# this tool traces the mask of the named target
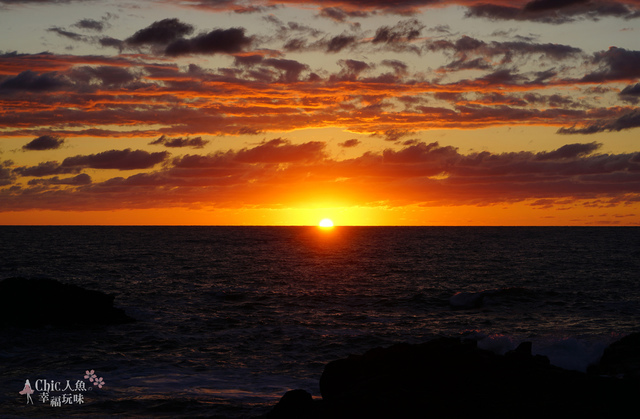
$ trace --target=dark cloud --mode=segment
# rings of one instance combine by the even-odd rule
[[[600,69],[584,76],[580,81],[587,82],[594,82],[598,83],[607,81],[620,80],[634,80],[640,77],[640,51],[632,50],[627,50],[623,48],[614,47],[610,47],[607,51],[603,51],[595,53],[592,62],[595,64],[600,65]]]
[[[192,54],[208,54],[225,53],[230,54],[239,52],[252,43],[252,38],[245,36],[245,28],[231,28],[229,29],[216,29],[207,33],[201,34],[189,39],[178,39],[166,46],[165,53],[170,56],[176,56]]]
[[[179,169],[179,176],[201,175],[206,172],[206,176],[214,175],[219,176],[226,176],[234,171],[240,171],[253,170],[254,165],[270,165],[282,163],[298,163],[302,164],[321,161],[326,157],[324,150],[326,143],[313,141],[300,144],[293,144],[287,139],[277,138],[272,140],[263,142],[252,148],[245,148],[238,151],[229,150],[225,152],[220,151],[206,156],[196,155],[187,155],[176,158],[172,161],[174,168]],[[194,169],[197,171],[190,174],[186,173],[183,169]],[[203,172],[199,172],[200,169],[216,169]]]
[[[27,144],[22,147],[23,151],[38,150],[48,150],[57,149],[61,147],[64,142],[64,139],[60,137],[47,135],[43,135],[31,141]]]
[[[172,161],[174,168],[183,169],[198,169],[219,168],[234,165],[235,152],[230,150],[225,153],[220,151],[205,156],[201,155],[187,155],[175,158]],[[182,170],[181,174],[185,174]]]
[[[101,37],[97,40],[98,44],[104,47],[111,47],[116,48],[122,50],[126,46],[126,42],[112,37],[106,36],[105,37]]]
[[[582,50],[578,48],[567,45],[547,43],[543,44],[523,41],[501,42],[494,41],[489,43],[465,35],[454,42],[446,40],[439,40],[428,42],[425,47],[431,51],[450,51],[458,55],[461,61],[466,61],[478,55],[485,57],[503,56],[502,63],[510,62],[514,56],[518,55],[537,54],[556,60],[572,58],[580,54]],[[472,53],[476,55],[469,55]]]
[[[611,121],[606,121],[594,123],[581,128],[574,127],[564,128],[560,128],[557,132],[560,134],[592,134],[607,131],[620,131],[640,127],[640,109],[636,109]]]
[[[365,62],[357,60],[348,59],[346,60],[339,60],[338,63],[342,68],[342,70],[338,76],[332,76],[332,80],[356,80],[361,73],[371,68],[371,66]]]
[[[383,60],[381,63],[382,65],[387,66],[393,68],[396,74],[401,75],[406,74],[408,70],[408,65],[401,61],[397,60]]]
[[[489,70],[493,66],[483,58],[468,59],[465,55],[459,59],[453,61],[444,66],[444,68],[450,71],[473,70]]]
[[[374,0],[331,0],[327,1],[323,0],[315,0],[317,1],[306,2],[306,5],[315,5],[321,8],[321,16],[333,19],[341,17],[341,12],[348,15],[355,15],[352,17],[358,17],[364,13],[376,14],[381,13],[408,15],[415,13],[419,8],[431,5],[437,5],[441,4],[441,0],[412,0],[396,1]],[[217,11],[234,11],[246,7],[244,1],[232,0],[198,0],[189,2],[190,7],[205,8]],[[301,2],[290,0],[285,0],[281,1],[269,1],[273,7],[284,4],[293,4],[297,5]]]
[[[525,5],[523,9],[524,11],[533,12],[537,12],[558,9],[564,8],[572,5],[588,3],[591,0],[533,0]]]
[[[255,128],[249,127],[242,127],[238,129],[233,133],[240,135],[257,135],[263,132]]]
[[[314,142],[294,144],[282,139],[275,139],[247,149],[202,155],[187,155],[174,159],[159,171],[135,174],[126,178],[116,177],[97,184],[82,184],[90,179],[83,176],[68,178],[39,179],[31,182],[32,188],[1,189],[0,207],[4,209],[28,208],[67,209],[76,208],[93,209],[165,207],[169,204],[187,206],[207,201],[218,207],[233,208],[255,205],[280,207],[298,202],[310,193],[317,198],[323,196],[347,197],[352,205],[363,205],[383,201],[390,205],[483,205],[531,200],[535,205],[547,205],[552,199],[562,199],[564,204],[581,203],[586,199],[596,200],[591,204],[611,202],[619,205],[637,199],[640,188],[640,153],[620,154],[594,154],[598,144],[569,144],[552,151],[539,153],[523,151],[506,153],[476,152],[464,154],[454,147],[412,140],[400,149],[387,149],[381,152],[368,151],[358,157],[339,161],[327,158],[323,150],[324,143]],[[0,177],[10,183],[9,174],[0,172]],[[83,186],[79,188],[60,188],[59,185]]]
[[[36,166],[29,167],[25,166],[14,168],[13,172],[19,176],[40,177],[64,174],[80,173],[81,168],[77,167],[63,167],[56,161],[41,162]]]
[[[11,168],[13,162],[9,160],[0,161],[0,186],[4,186],[12,184],[14,180],[15,176],[13,171]]]
[[[63,37],[76,41],[82,41],[86,39],[83,35],[73,32],[57,27],[53,27],[48,29],[49,32],[52,32],[57,34]]]
[[[491,85],[509,85],[517,84],[524,81],[524,76],[514,73],[512,69],[499,69],[495,71],[477,79],[479,81],[486,84]]]
[[[43,92],[56,90],[68,85],[68,81],[61,77],[59,73],[55,72],[40,74],[27,69],[16,76],[7,78],[0,83],[0,93],[4,92],[8,92],[8,93],[21,91],[34,92]]]
[[[451,146],[442,147],[436,142],[428,144],[421,142],[416,144],[410,145],[402,149],[397,151],[389,149],[384,150],[383,155],[384,162],[389,163],[400,163],[405,164],[440,162],[440,164],[447,164],[459,160],[460,156],[456,148]],[[433,173],[439,173],[443,169],[439,167]]]
[[[307,48],[307,43],[305,39],[299,38],[294,38],[289,40],[284,44],[283,49],[288,52],[294,52],[303,51]]]
[[[471,4],[468,8],[466,16],[485,18],[493,20],[527,20],[551,24],[561,24],[583,19],[596,21],[604,17],[614,17],[631,19],[638,17],[638,7],[614,1],[570,0],[533,0],[521,6],[514,2],[512,6],[506,6],[489,2]]]
[[[336,53],[334,52],[339,52],[345,48],[350,46],[356,43],[357,39],[355,36],[347,35],[339,35],[332,38],[327,42],[326,47],[326,51]]]
[[[626,86],[619,94],[621,99],[632,103],[637,104],[640,100],[640,83],[636,83],[638,84]]]
[[[454,41],[440,39],[427,42],[425,48],[430,51],[442,51],[446,53],[453,53],[454,60],[440,68],[439,72],[445,72],[465,70],[488,70],[494,68],[496,60],[499,57],[499,64],[504,68],[500,68],[495,72],[501,72],[494,75],[485,75],[481,80],[496,80],[495,75],[504,75],[506,71],[514,72],[504,67],[509,64],[513,65],[516,58],[526,58],[530,55],[537,55],[541,58],[545,58],[554,63],[558,61],[579,57],[582,53],[581,49],[566,45],[548,43],[544,44],[522,41],[500,42],[495,41],[488,43],[465,35]],[[528,81],[520,75],[520,81],[529,84],[543,84],[557,74],[553,68],[529,74]]]
[[[125,68],[113,66],[99,66],[97,67],[85,66],[73,68],[69,73],[69,76],[75,81],[88,85],[90,84],[97,85],[109,88],[119,87],[123,87],[137,80],[137,77],[132,74]]]
[[[352,148],[362,143],[357,139],[350,139],[338,144],[340,146],[346,148]]]
[[[389,141],[394,142],[412,134],[412,131],[399,129],[390,129],[381,133],[373,134],[376,136],[384,138],[385,141]]]
[[[327,7],[320,10],[319,16],[331,19],[337,22],[344,22],[351,18],[361,18],[371,16],[372,12],[352,10],[354,11],[348,11],[340,7]]]
[[[261,63],[264,59],[263,55],[257,54],[253,54],[251,55],[243,55],[235,56],[234,59],[236,65],[245,66],[250,67]]]
[[[168,18],[160,21],[156,21],[146,28],[140,30],[130,37],[126,39],[126,43],[132,46],[159,45],[166,45],[194,32],[194,26],[184,23],[176,18]]]
[[[520,9],[513,7],[497,5],[488,3],[483,3],[485,4],[473,5],[469,7],[466,13],[466,17],[473,17],[486,18],[492,20],[515,20],[521,17]]]
[[[313,141],[301,144],[292,144],[287,139],[277,138],[272,140],[265,142],[251,149],[243,149],[237,152],[235,157],[237,161],[247,163],[286,163],[310,161],[315,161],[323,158],[325,155],[324,151],[325,143],[321,142]]]
[[[82,29],[99,32],[101,32],[105,29],[106,25],[105,21],[100,21],[92,19],[84,18],[86,19],[82,19],[71,26],[73,26]]]
[[[372,41],[373,44],[384,43],[406,42],[418,38],[421,34],[421,32],[426,26],[416,19],[411,19],[409,20],[401,21],[392,27],[384,26],[377,29],[376,34]]]
[[[264,12],[278,7],[278,4],[265,4],[255,5],[250,2],[234,0],[197,0],[188,2],[186,5],[206,10],[218,12],[232,12],[242,14]],[[268,3],[267,1],[262,3]]]
[[[204,140],[200,137],[190,138],[184,138],[180,137],[174,138],[169,138],[163,135],[156,140],[149,143],[151,145],[163,145],[169,148],[176,148],[189,147],[199,149],[204,147],[209,141]]]
[[[586,156],[601,148],[602,144],[600,143],[593,142],[585,144],[578,143],[565,145],[551,152],[541,152],[536,154],[536,160],[553,160],[572,159]]]
[[[170,157],[168,152],[160,152],[152,153],[142,150],[136,150],[126,149],[124,150],[112,150],[90,155],[79,155],[64,159],[61,166],[66,167],[82,167],[100,169],[113,169],[124,170],[145,169],[150,168]]]
[[[310,37],[316,38],[326,33],[325,32],[297,22],[290,21],[285,24],[284,22],[273,15],[269,15],[262,18],[265,21],[276,26],[276,33],[275,38],[284,41],[290,39],[290,37],[295,35],[298,36],[304,34],[307,38]]]
[[[300,75],[304,70],[308,70],[309,66],[294,60],[282,59],[271,58],[263,61],[263,64],[283,71],[284,74],[281,81],[288,82],[295,82],[299,80]]]
[[[87,174],[80,174],[74,177],[66,178],[61,179],[56,176],[56,177],[45,179],[33,179],[28,182],[28,185],[65,185],[78,186],[87,185],[92,183],[92,178]]]

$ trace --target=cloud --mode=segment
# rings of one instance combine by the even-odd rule
[[[57,34],[63,37],[76,41],[80,41],[85,40],[85,36],[69,31],[63,29],[58,27],[52,27],[47,30],[47,31],[56,33]]]
[[[577,129],[575,126],[567,128],[563,127],[558,130],[557,133],[562,134],[592,134],[607,131],[620,131],[640,127],[640,109],[634,109],[634,110],[619,117],[613,120],[594,123]]]
[[[323,17],[328,18],[337,22],[344,22],[351,18],[361,18],[368,17],[376,12],[361,11],[355,10],[348,11],[340,7],[325,7],[320,10],[319,16]]]
[[[126,46],[126,42],[112,37],[106,36],[104,37],[100,37],[97,42],[100,46],[105,47],[111,47],[116,48],[120,50],[124,49]]]
[[[332,80],[354,80],[358,78],[361,73],[371,69],[371,66],[365,62],[357,60],[349,59],[344,60],[339,60],[338,63],[342,68],[341,72],[337,75],[332,77]]]
[[[412,134],[413,132],[408,130],[398,129],[389,129],[381,133],[374,134],[374,136],[381,137],[386,141],[394,142],[399,140]]]
[[[367,151],[359,157],[339,161],[326,157],[323,143],[313,141],[297,144],[278,138],[241,150],[220,151],[206,155],[185,155],[169,161],[158,171],[114,178],[98,183],[82,184],[84,176],[78,178],[34,180],[28,188],[0,189],[0,209],[30,208],[71,209],[151,208],[172,206],[191,207],[206,201],[207,205],[225,208],[235,208],[259,205],[263,207],[279,207],[329,199],[349,205],[375,205],[383,200],[387,206],[414,205],[488,205],[509,202],[551,200],[561,199],[566,205],[586,199],[621,203],[640,198],[640,153],[620,154],[594,154],[599,144],[569,144],[548,152],[532,152],[524,151],[504,153],[479,152],[461,153],[456,147],[413,141],[399,149],[388,148],[380,152]],[[58,188],[62,182],[79,188]]]
[[[451,69],[468,69],[472,68],[483,69],[491,68],[490,59],[502,55],[501,64],[511,63],[515,57],[521,57],[536,54],[542,57],[556,61],[578,57],[582,53],[581,49],[567,45],[548,43],[544,44],[521,41],[500,42],[494,41],[488,43],[469,36],[464,35],[455,41],[441,39],[427,42],[425,46],[427,50],[435,52],[441,51],[454,53],[456,60],[445,67]]]
[[[28,182],[28,185],[69,185],[74,186],[87,185],[92,183],[91,177],[87,174],[80,174],[74,177],[60,179],[57,176],[52,178],[46,179],[33,179]]]
[[[353,17],[360,17],[359,14],[368,13],[372,14],[383,13],[407,15],[417,12],[419,8],[431,5],[437,5],[441,3],[439,0],[415,0],[395,1],[391,2],[383,0],[317,0],[305,3],[305,7],[316,5],[321,8],[321,16],[330,18],[335,20],[343,13]],[[193,7],[203,8],[215,11],[234,11],[245,7],[243,1],[233,0],[198,0],[188,3]],[[273,6],[290,4],[298,6],[300,2],[292,0],[274,0],[260,3]]]
[[[391,27],[389,26],[385,26],[378,28],[372,42],[373,44],[384,43],[388,44],[391,43],[412,41],[420,36],[422,31],[426,26],[416,19],[412,19],[408,20],[402,21]]]
[[[551,152],[543,152],[537,153],[536,158],[538,160],[550,160],[573,159],[588,155],[599,149],[603,145],[600,143],[593,142],[585,144],[578,143],[565,145]]]
[[[640,100],[640,83],[636,83],[638,84],[626,86],[619,94],[621,99],[632,103],[637,104]]]
[[[99,86],[107,88],[111,88],[124,87],[137,80],[137,77],[125,68],[114,66],[78,66],[69,71],[68,76],[77,83],[81,83],[88,86]]]
[[[192,54],[208,54],[225,53],[230,54],[240,52],[252,42],[252,38],[245,36],[245,28],[231,28],[229,29],[215,29],[207,33],[201,34],[189,39],[179,39],[174,41],[168,45],[165,50],[165,54],[171,56],[176,56]]]
[[[160,152],[152,153],[142,150],[136,150],[127,149],[123,150],[112,150],[90,155],[78,155],[64,159],[61,165],[63,167],[78,167],[100,169],[111,169],[124,170],[145,169],[150,168],[166,160],[169,156],[168,152]]]
[[[84,18],[73,24],[72,26],[82,29],[92,31],[101,32],[105,29],[106,25],[105,21],[100,21],[88,18]]]
[[[598,70],[586,75],[581,79],[582,82],[599,83],[607,81],[624,80],[635,80],[640,77],[640,51],[631,50],[615,47],[611,47],[606,51],[596,52],[591,62],[602,67]]]
[[[0,83],[0,95],[4,92],[13,93],[21,91],[34,92],[42,92],[53,91],[67,86],[69,83],[61,77],[58,73],[54,72],[43,74],[39,74],[30,70],[26,70],[16,76],[7,78]]]
[[[0,186],[4,186],[12,184],[15,179],[15,176],[11,168],[13,162],[9,160],[0,161]]]
[[[180,137],[174,138],[169,138],[163,135],[156,140],[149,143],[151,145],[163,145],[166,147],[173,148],[192,147],[190,148],[200,149],[210,142],[205,140],[200,137],[190,138],[184,138]]]
[[[314,141],[301,144],[292,144],[287,139],[277,138],[272,140],[265,142],[251,149],[242,149],[236,153],[236,160],[240,162],[249,163],[287,163],[319,160],[324,157],[324,153],[325,143]]]
[[[16,167],[13,171],[16,175],[27,177],[40,177],[63,174],[79,173],[82,169],[79,167],[63,167],[56,161],[40,162],[37,166],[32,166],[28,167],[26,166]]]
[[[352,148],[358,146],[362,142],[357,139],[350,139],[338,144],[339,146],[345,148]]]
[[[302,72],[309,69],[309,66],[294,60],[284,59],[271,58],[262,61],[263,64],[283,71],[284,73],[283,78],[282,76],[281,81],[286,82],[297,82]]]
[[[134,46],[157,45],[166,45],[194,32],[194,26],[184,23],[176,18],[168,18],[153,23],[149,26],[136,32],[136,33],[124,41],[129,45]]]
[[[479,2],[471,2],[466,13],[466,17],[486,18],[492,20],[526,20],[550,24],[562,24],[580,20],[589,20],[596,21],[604,17],[613,17],[630,19],[638,17],[638,6],[630,2],[580,0],[534,0],[527,2],[511,2],[509,6],[505,6],[502,2],[493,1]]]
[[[64,139],[60,137],[47,135],[43,135],[31,141],[22,147],[23,151],[36,150],[48,150],[57,149],[61,147],[64,142]]]
[[[326,52],[336,53],[341,51],[346,48],[355,44],[357,40],[356,36],[348,35],[339,35],[332,38],[327,42],[326,47]]]

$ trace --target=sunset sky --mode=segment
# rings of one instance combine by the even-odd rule
[[[0,0],[0,224],[152,224],[313,225],[328,217],[337,225],[640,225],[640,0],[601,1],[575,0],[342,1],[144,0]]]

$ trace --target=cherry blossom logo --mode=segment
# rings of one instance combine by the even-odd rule
[[[87,370],[85,375],[84,376],[85,379],[89,379],[90,382],[94,383],[97,387],[101,389],[105,384],[105,383],[102,376],[98,378],[96,374],[95,375],[95,370]]]

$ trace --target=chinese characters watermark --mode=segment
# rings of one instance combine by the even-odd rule
[[[19,394],[26,395],[26,404],[34,404],[32,396],[35,392],[40,392],[37,396],[38,401],[43,404],[48,404],[53,407],[61,407],[64,405],[71,405],[75,404],[79,405],[85,403],[85,398],[84,393],[93,389],[92,387],[87,387],[87,383],[81,379],[75,380],[66,380],[65,382],[45,379],[37,379],[34,383],[34,388],[31,387],[30,379],[26,379],[23,390],[19,391]],[[95,370],[87,370],[83,378],[88,380],[101,390],[106,384],[103,377],[99,377],[95,374]]]

